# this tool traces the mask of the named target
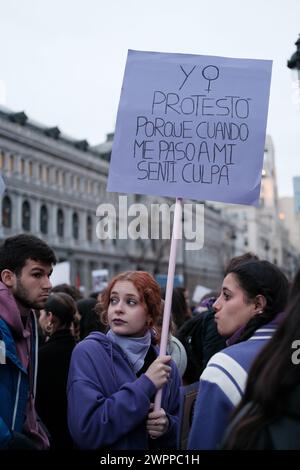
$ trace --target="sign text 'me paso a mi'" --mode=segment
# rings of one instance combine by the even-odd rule
[[[257,205],[259,200],[261,173],[263,161],[272,61],[243,59],[166,53],[129,51],[128,55],[118,113],[108,180],[108,191],[156,195]]]

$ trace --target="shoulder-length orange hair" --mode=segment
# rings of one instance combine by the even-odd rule
[[[102,323],[107,324],[107,315],[110,299],[111,292],[116,282],[123,281],[127,281],[132,283],[138,291],[141,301],[152,320],[152,324],[148,327],[154,326],[153,325],[160,314],[161,306],[161,294],[159,285],[152,275],[144,271],[127,271],[112,278],[107,287],[100,296],[100,306]]]

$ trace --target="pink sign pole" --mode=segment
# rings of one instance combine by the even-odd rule
[[[160,356],[165,355],[166,353],[168,339],[171,310],[173,288],[176,263],[176,259],[178,239],[180,239],[180,234],[182,215],[182,198],[176,198],[173,226],[169,260],[168,271],[164,309],[162,329],[160,348]],[[161,406],[162,390],[161,388],[157,393],[155,398],[154,407],[155,411],[159,410]]]

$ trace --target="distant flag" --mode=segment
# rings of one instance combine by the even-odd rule
[[[75,287],[78,289],[80,289],[81,284],[80,279],[80,275],[81,274],[77,273],[75,279]]]

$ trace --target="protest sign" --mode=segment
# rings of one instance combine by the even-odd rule
[[[182,198],[258,205],[263,161],[272,61],[179,54],[129,51],[127,61],[120,100],[109,172],[107,191],[176,197],[176,200],[167,281],[160,349],[160,356],[166,352],[175,271],[177,243],[182,213]],[[160,409],[162,392],[160,389],[155,398],[154,410]]]
[[[108,191],[179,197],[195,199],[257,205],[259,200],[261,173],[263,161],[272,61],[265,60],[243,59],[182,54],[129,51],[123,82],[109,172]]]
[[[67,283],[65,284],[70,284],[70,262],[66,261],[58,263],[53,267],[53,270],[50,278],[52,286],[54,287],[60,284]]]
[[[203,296],[207,294],[212,291],[211,289],[205,286],[200,285],[196,285],[192,298],[192,302],[197,303],[199,303]]]
[[[97,270],[93,270],[92,273],[92,286],[93,291],[97,292],[97,291],[101,292],[107,287],[108,283],[109,274],[108,269],[101,269]]]
[[[157,281],[161,288],[165,288],[167,284],[167,274],[156,274],[155,276],[155,280]],[[183,275],[182,274],[178,274],[174,276],[174,280],[173,287],[182,287],[184,283]]]

